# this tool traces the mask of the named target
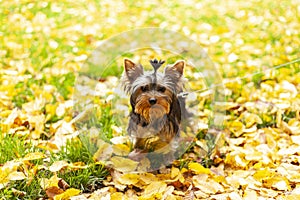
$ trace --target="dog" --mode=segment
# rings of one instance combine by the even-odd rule
[[[177,61],[175,64],[169,65],[165,68],[163,73],[158,72],[158,68],[165,62],[156,60],[158,59],[150,60],[150,63],[154,69],[153,72],[145,71],[143,66],[128,59],[124,59],[124,72],[122,78],[122,82],[124,90],[130,97],[131,111],[127,131],[133,142],[133,151],[128,155],[130,159],[140,161],[148,152],[162,152],[165,154],[171,155],[169,159],[171,162],[174,157],[174,153],[178,145],[178,138],[180,137],[181,123],[184,118],[188,117],[188,113],[186,108],[185,101],[183,97],[178,96],[179,93],[183,92],[185,80],[183,76],[183,71],[186,63],[182,60]]]

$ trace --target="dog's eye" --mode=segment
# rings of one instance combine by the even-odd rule
[[[147,92],[149,89],[149,87],[147,86],[142,86],[141,88],[142,92]]]
[[[163,93],[164,91],[165,93],[166,88],[164,87],[160,87],[159,86],[158,91]]]

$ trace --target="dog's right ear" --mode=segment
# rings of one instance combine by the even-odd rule
[[[130,60],[128,59],[124,59],[124,64],[125,72],[127,77],[130,82],[130,83],[135,82],[133,81],[137,79],[136,78],[142,75],[143,75],[143,68],[140,64],[136,64]]]

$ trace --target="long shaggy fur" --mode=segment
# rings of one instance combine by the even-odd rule
[[[166,67],[163,73],[158,72],[154,73],[148,72],[144,72],[143,66],[139,64],[136,64],[130,60],[126,59],[124,61],[124,66],[125,70],[122,79],[125,92],[130,95],[131,112],[127,131],[133,139],[133,145],[134,151],[138,151],[144,153],[158,150],[170,144],[170,151],[177,147],[171,147],[173,143],[172,141],[179,137],[181,122],[183,117],[187,116],[184,99],[177,97],[177,94],[183,91],[184,81],[183,75],[184,61],[179,61],[172,65]],[[137,158],[132,158],[137,160]]]

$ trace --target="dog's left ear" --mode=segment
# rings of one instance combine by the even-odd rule
[[[128,59],[124,59],[124,66],[126,75],[130,83],[132,83],[135,79],[143,74],[143,68],[140,64],[136,64],[132,61]]]
[[[185,62],[182,60],[178,61],[174,64],[174,65],[166,67],[165,70],[165,75],[171,76],[173,80],[174,79],[176,80],[180,79],[183,74],[183,70],[185,65]]]

